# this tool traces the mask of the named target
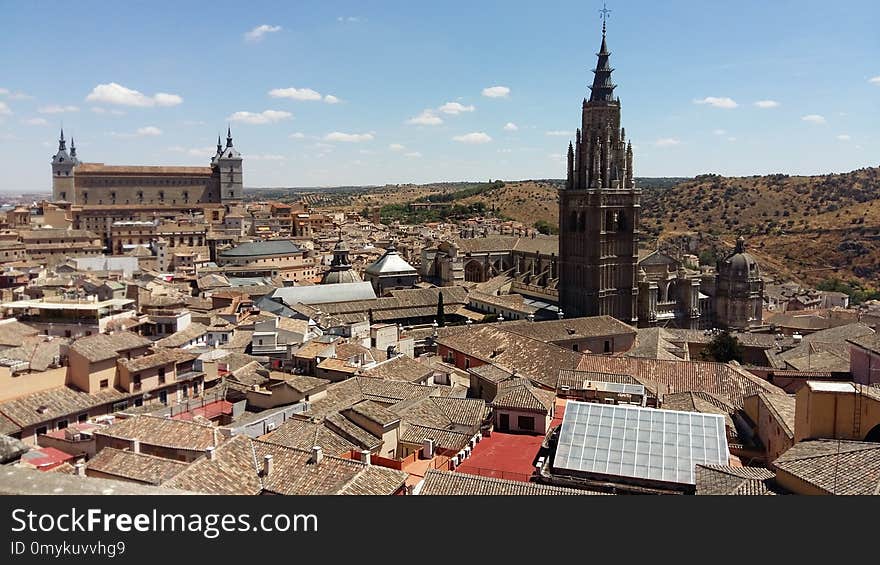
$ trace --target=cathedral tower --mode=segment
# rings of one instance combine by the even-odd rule
[[[559,299],[565,317],[609,315],[627,323],[637,323],[637,262],[641,191],[636,189],[633,177],[633,155],[631,143],[626,141],[625,132],[620,126],[620,99],[615,96],[605,26],[603,22],[602,40],[589,99],[583,101],[581,126],[577,131],[574,145],[569,144],[566,186],[559,191],[560,257]]]

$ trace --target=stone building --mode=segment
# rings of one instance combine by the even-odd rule
[[[419,279],[419,275],[415,268],[402,258],[398,252],[396,245],[392,243],[378,260],[365,269],[365,278],[370,282],[378,296],[382,296],[391,290],[406,289],[413,288]]]
[[[560,306],[567,317],[609,315],[628,323],[637,323],[637,299],[638,295],[637,266],[641,191],[636,188],[633,178],[633,152],[620,125],[621,100],[613,95],[616,86],[611,79],[612,71],[603,23],[603,35],[590,97],[583,101],[581,127],[577,129],[575,145],[569,144],[566,186],[559,191],[560,257],[559,290]]]
[[[53,202],[67,214],[74,228],[89,230],[101,236],[105,249],[113,251],[112,226],[115,222],[166,219],[175,219],[182,215],[204,215],[204,222],[222,222],[224,213],[241,201],[243,188],[241,154],[234,148],[230,129],[228,130],[225,148],[219,140],[209,166],[199,167],[134,166],[113,166],[100,163],[86,163],[79,160],[72,138],[69,153],[62,130],[57,151],[52,160],[53,189]]]
[[[242,159],[240,154],[233,146],[231,130],[228,130],[226,146],[222,147],[219,136],[216,153],[207,167],[110,166],[102,163],[85,163],[79,160],[72,139],[70,153],[66,148],[66,144],[62,130],[58,149],[52,160],[53,184],[53,200],[68,202],[75,205],[134,205],[167,204],[184,206],[206,203],[228,203],[240,201],[242,196]]]
[[[711,325],[710,315],[712,310],[709,296],[700,292],[701,282],[701,275],[699,271],[689,268],[680,260],[656,249],[639,260],[638,289],[638,322],[640,327],[658,326],[691,329],[703,329]]]
[[[341,238],[334,247],[332,260],[329,271],[324,274],[320,284],[356,283],[363,282],[360,276],[352,269],[352,265],[349,256],[349,248]]]
[[[737,240],[734,252],[717,264],[714,293],[714,311],[715,325],[721,328],[733,330],[746,330],[762,326],[764,284],[757,261],[753,256],[745,251],[745,240],[741,235]]]

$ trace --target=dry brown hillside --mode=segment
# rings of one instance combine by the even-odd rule
[[[829,278],[856,279],[869,286],[876,287],[880,271],[880,168],[867,168],[848,173],[809,177],[792,177],[785,175],[736,178],[704,175],[663,191],[647,191],[643,198],[643,227],[649,235],[670,238],[685,232],[699,232],[729,244],[737,234],[746,235],[751,251],[772,270],[808,284],[816,284]]]

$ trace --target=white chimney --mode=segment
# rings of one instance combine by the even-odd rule
[[[86,475],[86,466],[84,460],[78,460],[75,465],[75,475],[81,477]]]
[[[323,452],[321,446],[313,446],[312,451],[312,460],[311,458],[312,463],[317,464],[321,463],[323,456]]]
[[[422,457],[426,459],[430,459],[434,457],[435,453],[435,446],[433,438],[427,438],[423,440]]]
[[[268,476],[272,473],[273,463],[273,456],[270,454],[268,454],[263,456],[263,476]]]
[[[131,442],[131,451],[134,453],[140,453],[140,441],[137,439],[132,439]]]
[[[208,460],[214,460],[216,459],[215,448],[212,446],[210,446],[206,448],[206,455]]]
[[[368,450],[362,450],[361,453],[361,462],[365,464],[366,465],[370,465],[371,463],[371,452]]]

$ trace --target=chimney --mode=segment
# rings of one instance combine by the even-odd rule
[[[212,446],[210,446],[206,448],[206,455],[208,460],[212,460],[212,461],[216,459],[215,448]]]
[[[84,460],[80,459],[82,460],[77,461],[75,465],[74,464],[75,470],[75,475],[82,477],[86,476],[86,466]]]
[[[140,453],[140,441],[137,439],[132,439],[131,442],[131,448],[130,448],[133,453]]]
[[[435,445],[434,439],[430,438],[426,438],[423,442],[422,457],[425,459],[431,459],[434,457]]]
[[[263,456],[263,477],[268,476],[272,473],[273,461],[273,456],[270,454],[268,454]]]
[[[321,463],[323,456],[323,452],[321,446],[313,446],[312,451],[312,456],[311,461],[313,464],[317,464]]]
[[[368,450],[362,450],[361,453],[361,462],[365,464],[366,465],[370,465],[371,463],[371,452]]]

